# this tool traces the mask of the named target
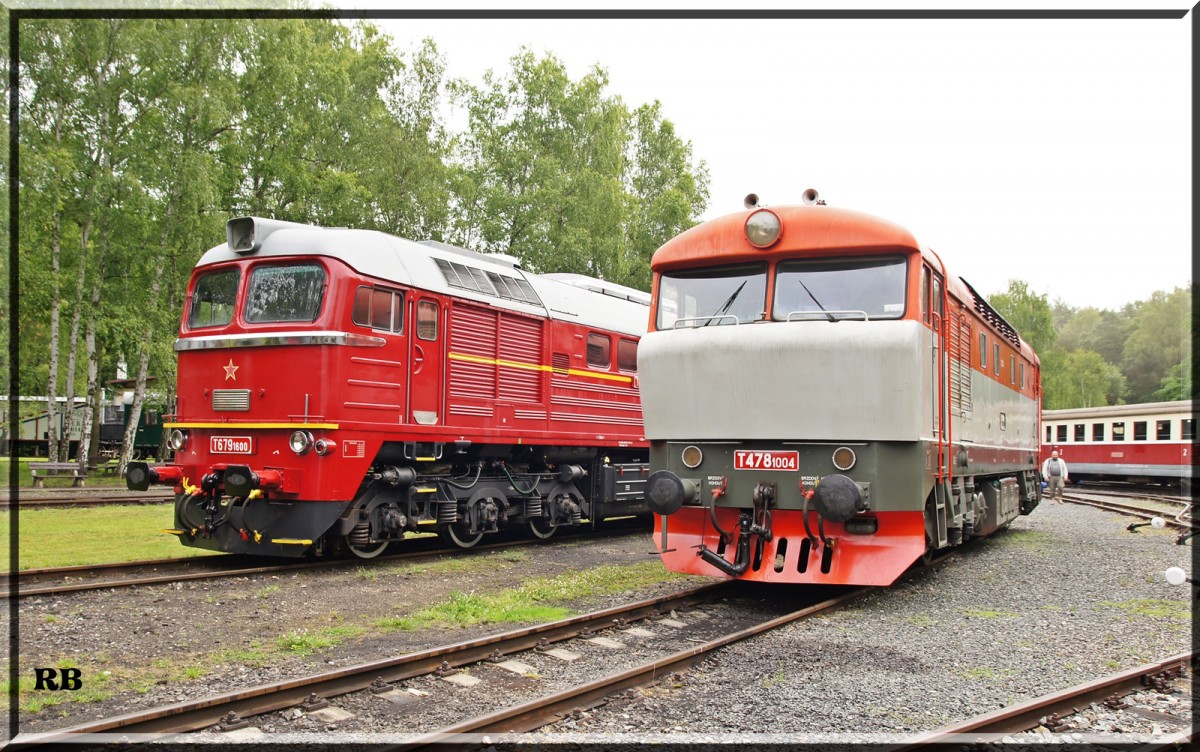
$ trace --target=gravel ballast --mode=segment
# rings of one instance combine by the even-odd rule
[[[538,738],[627,741],[633,738],[684,740],[784,739],[889,741],[1190,650],[1191,642],[1191,587],[1169,587],[1161,574],[1170,565],[1191,570],[1191,547],[1176,546],[1171,531],[1125,531],[1129,519],[1087,507],[1044,504],[990,539],[974,543],[937,568],[891,588],[870,593],[848,608],[811,618],[734,647],[652,688],[622,693],[603,706],[576,714],[536,734]],[[274,587],[268,595],[233,602],[240,616],[236,630],[219,624],[218,586],[136,588],[137,592],[84,595],[67,600],[34,599],[23,612],[22,647],[61,654],[107,649],[116,663],[136,653],[142,663],[165,658],[202,635],[220,634],[223,649],[263,640],[337,608],[349,624],[355,614],[395,613],[396,578],[381,573],[377,579],[356,572],[246,582],[243,591]],[[363,636],[303,659],[252,669],[222,664],[197,681],[174,678],[141,694],[124,694],[70,714],[91,717],[193,697],[460,640],[513,627],[488,625],[469,629]],[[514,586],[527,576],[588,566],[588,561],[633,562],[649,560],[649,535],[592,543],[531,546],[507,569],[450,575],[434,584],[404,577],[423,592],[409,594],[412,608],[450,591]],[[1112,721],[1100,710],[1092,727],[1110,733],[1155,734],[1154,719]],[[1150,699],[1162,714],[1190,716],[1190,696],[1162,695]],[[53,708],[22,718],[36,728],[57,728]],[[629,599],[689,586],[695,579],[644,588]],[[400,730],[382,721],[358,741]],[[332,742],[342,729],[331,723],[313,737]],[[626,598],[608,597],[585,604],[590,611]],[[383,592],[390,605],[385,610],[366,607]],[[553,668],[537,665],[545,683],[553,683]],[[404,711],[429,713],[418,701]],[[271,730],[287,731],[289,724],[270,723]],[[194,629],[210,614],[210,629]],[[473,703],[464,703],[457,711],[465,717]]]

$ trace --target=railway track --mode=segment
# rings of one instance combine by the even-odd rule
[[[1052,733],[1070,728],[1067,717],[1095,703],[1106,703],[1113,707],[1120,707],[1122,697],[1147,687],[1168,688],[1171,681],[1185,675],[1194,675],[1197,653],[1193,651],[1125,671],[993,712],[948,725],[917,737],[901,746],[887,748],[887,752],[908,752],[934,745],[960,745],[1020,740],[1005,737],[1043,727]],[[1191,730],[1167,735],[1159,741],[1137,747],[1140,752],[1158,749],[1178,749],[1192,738]],[[1084,734],[1082,743],[1090,745],[1105,744],[1105,736]],[[1188,719],[1177,719],[1181,725],[1188,726]]]
[[[17,572],[16,596],[20,598],[43,595],[55,595],[84,591],[306,570],[361,566],[366,562],[361,559],[284,560],[264,563],[262,559],[230,554],[216,554],[172,559],[147,560],[119,563],[24,570]],[[449,553],[464,555],[535,543],[532,539],[508,537],[489,544],[481,544],[467,551],[452,547],[432,536],[407,542],[409,550],[396,554],[380,556],[370,560],[369,567],[379,563],[413,561]],[[601,528],[575,534],[562,532],[553,540],[567,540],[582,536],[600,537],[645,532],[646,526],[636,519],[607,521]],[[9,599],[15,595],[12,589],[0,590],[0,598]],[[3,572],[0,577],[11,583],[13,573]]]
[[[18,509],[36,509],[47,508],[166,504],[173,501],[174,495],[152,492],[125,492],[114,489],[99,490],[67,493],[60,491],[48,493],[39,493],[31,489],[23,489],[18,492]],[[0,510],[13,508],[14,502],[10,494],[0,495]]]
[[[1063,497],[1064,502],[1093,507],[1149,521],[1159,518],[1168,526],[1181,530],[1180,543],[1184,542],[1185,537],[1195,530],[1190,517],[1191,508],[1190,501],[1180,501],[1169,509],[1151,507],[1139,504],[1126,503],[1127,495],[1119,495],[1115,498],[1098,497],[1094,495],[1075,492],[1064,492]],[[1154,501],[1160,504],[1167,504],[1169,500],[1155,498]]]
[[[437,672],[447,674],[456,668],[505,655],[548,647],[554,644],[614,627],[616,623],[634,624],[705,602],[728,590],[729,583],[722,582],[697,587],[671,595],[642,601],[557,621],[292,680],[262,685],[225,694],[138,712],[33,736],[27,740],[31,743],[59,741],[82,734],[121,733],[175,733],[215,727],[227,729],[241,725],[241,718],[296,706],[316,710],[320,700],[374,688],[378,695],[391,690],[393,684]]]

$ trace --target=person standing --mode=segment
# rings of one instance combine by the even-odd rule
[[[1048,493],[1052,502],[1062,504],[1062,496],[1064,485],[1069,476],[1065,460],[1059,458],[1058,450],[1053,450],[1050,457],[1043,463],[1041,472],[1043,477],[1049,484]]]

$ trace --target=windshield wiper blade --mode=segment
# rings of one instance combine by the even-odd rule
[[[832,314],[828,312],[815,296],[804,283],[801,279],[797,279],[799,283],[804,290],[825,315],[830,322],[835,322],[836,320]]]
[[[711,324],[713,319],[726,313],[748,282],[744,280],[719,309],[712,314],[704,325],[707,326]]]

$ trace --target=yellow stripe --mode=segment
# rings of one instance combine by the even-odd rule
[[[250,422],[242,423],[220,422],[165,422],[162,427],[167,428],[244,429],[295,429],[299,428],[314,429],[339,429],[339,423],[296,423],[292,422],[278,423],[262,423]]]
[[[537,371],[556,371],[552,366],[488,358],[452,352],[447,357],[452,360],[457,360],[482,364],[504,366]],[[621,375],[592,371],[572,369],[567,369],[567,374],[577,376],[611,380],[626,383],[632,383],[632,377]]]
[[[288,539],[272,539],[271,542],[278,544],[288,544],[311,545],[313,541],[305,539]]]

